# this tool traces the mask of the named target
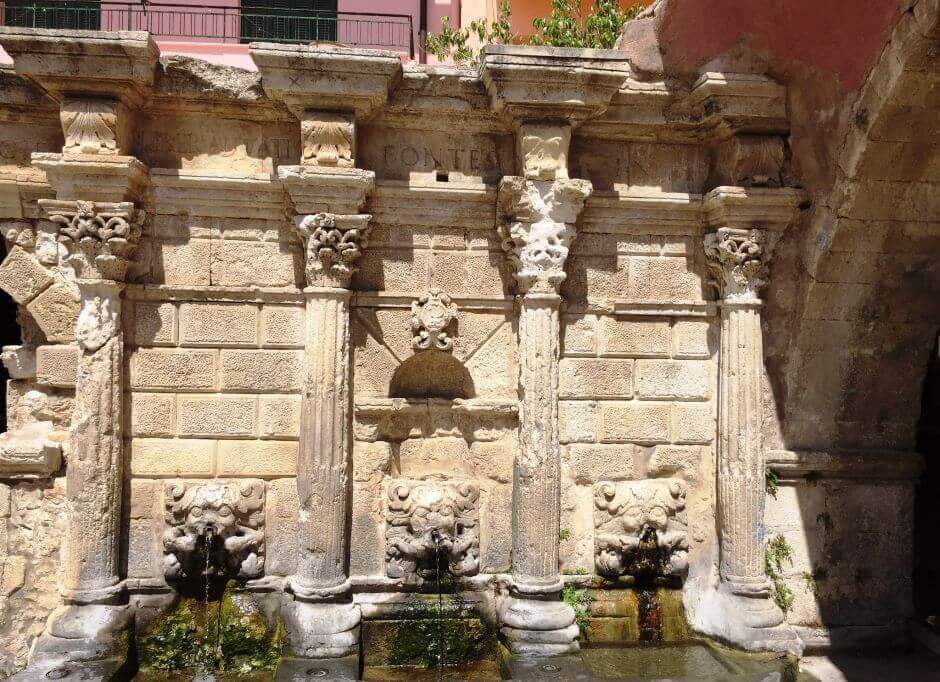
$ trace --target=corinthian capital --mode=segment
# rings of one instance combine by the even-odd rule
[[[368,214],[338,215],[328,212],[296,217],[297,232],[304,243],[305,251],[305,271],[308,285],[346,288],[357,269],[355,265],[367,244],[368,235],[371,229],[369,223],[372,216]]]
[[[725,301],[738,302],[758,302],[760,290],[766,285],[769,273],[769,263],[776,236],[762,229],[719,228],[716,232],[705,235],[704,249],[710,273],[709,282]]]
[[[132,202],[107,202],[40,200],[40,204],[48,215],[50,220],[58,226],[57,240],[64,245],[68,251],[67,262],[75,268],[76,276],[82,279],[100,279],[123,281],[137,246],[145,213],[135,208]]]
[[[576,235],[576,221],[592,188],[590,181],[561,179],[552,182],[525,179],[520,177],[506,177],[500,182],[499,195],[500,207],[505,219],[499,228],[503,248],[514,270],[513,274],[521,293],[535,292],[556,293],[565,276],[564,268],[570,245]]]

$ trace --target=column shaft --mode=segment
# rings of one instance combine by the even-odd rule
[[[558,405],[559,313],[560,297],[555,294],[540,294],[530,293],[520,297],[519,338],[520,427],[519,432],[519,452],[515,464],[513,560],[514,582],[521,588],[558,587],[558,570],[560,511],[560,471],[558,437]]]
[[[296,573],[290,582],[295,594],[302,598],[323,597],[345,591],[347,585],[346,564],[349,446],[349,400],[348,387],[349,365],[349,334],[348,321],[350,291],[341,288],[311,287],[306,290],[306,354],[301,411],[301,425],[297,471],[299,503],[300,554]]]
[[[122,403],[123,399],[123,339],[120,329],[120,285],[101,281],[85,282],[78,280],[82,298],[104,300],[111,310],[115,321],[113,335],[97,348],[83,347],[78,362],[72,432],[67,459],[67,500],[69,515],[64,565],[63,592],[67,600],[79,603],[101,603],[113,598],[121,591],[120,552],[123,469]]]
[[[763,353],[759,302],[739,303],[725,301],[721,308],[720,368],[718,448],[718,506],[721,544],[720,565],[721,575],[735,593],[750,594],[767,590],[767,581],[764,572],[763,522],[765,477],[762,441],[762,416],[761,377]]]

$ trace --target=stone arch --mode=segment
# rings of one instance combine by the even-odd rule
[[[914,448],[923,380],[940,321],[940,139],[935,128],[940,116],[940,75],[938,4],[922,0],[903,14],[852,108],[848,130],[837,158],[836,181],[825,200],[818,199],[798,256],[802,272],[788,333],[778,321],[776,329],[787,336],[786,358],[776,370],[778,408],[782,414],[782,446],[791,449],[847,449],[910,450]]]
[[[474,384],[471,376],[466,367],[449,353],[430,348],[413,355],[396,368],[389,385],[389,397],[398,398],[427,399],[453,399],[472,398],[475,394]]]

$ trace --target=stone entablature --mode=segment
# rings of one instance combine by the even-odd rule
[[[9,354],[16,390],[88,394],[77,371],[93,355],[108,352],[112,395],[128,397],[127,417],[99,436],[127,456],[131,491],[121,514],[130,518],[126,575],[108,590],[166,590],[164,561],[186,565],[194,536],[176,511],[166,554],[162,507],[150,504],[166,479],[223,492],[258,485],[264,492],[238,550],[235,571],[284,592],[294,647],[308,655],[339,655],[356,650],[361,612],[354,595],[362,587],[395,591],[428,566],[428,529],[438,529],[450,572],[475,589],[505,580],[512,592],[499,609],[506,639],[515,651],[562,653],[577,646],[573,612],[557,599],[567,571],[618,577],[636,534],[600,532],[623,521],[620,510],[596,526],[595,484],[644,500],[664,495],[667,521],[656,533],[672,576],[702,578],[702,560],[718,543],[709,473],[715,470],[721,305],[707,287],[706,245],[733,231],[779,233],[792,216],[799,194],[784,188],[779,87],[764,77],[709,76],[688,93],[636,80],[619,54],[508,48],[488,51],[480,74],[450,69],[406,69],[385,54],[308,46],[252,46],[261,73],[222,85],[209,82],[143,78],[135,57],[126,90],[152,95],[152,106],[107,85],[35,109],[66,128],[50,151],[17,159],[17,175],[0,166],[0,184],[17,199],[0,201],[9,254],[0,268],[0,281],[42,330]],[[125,287],[106,292],[82,281],[93,269]],[[700,105],[705,118],[677,121],[670,111]],[[613,534],[599,572],[594,544]],[[47,77],[28,76],[57,96]],[[434,506],[441,522],[420,524]]]

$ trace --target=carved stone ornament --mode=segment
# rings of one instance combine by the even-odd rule
[[[355,263],[359,259],[368,243],[371,215],[339,215],[328,213],[319,213],[296,218],[297,231],[305,245],[305,271],[309,286],[330,286],[347,287],[352,276],[356,271]]]
[[[720,144],[714,155],[712,178],[712,184],[745,187],[781,187],[782,177],[785,161],[784,144],[782,138],[778,137],[750,135],[737,135]]]
[[[457,305],[453,303],[449,297],[438,289],[431,289],[429,293],[412,302],[411,307],[412,315],[411,320],[413,335],[413,347],[418,351],[434,348],[443,351],[452,351],[454,341],[447,331],[451,324],[456,319]]]
[[[206,575],[225,575],[255,578],[262,574],[264,561],[264,511],[265,489],[263,480],[246,479],[237,481],[167,482],[165,488],[164,574],[169,579],[189,578]]]
[[[663,580],[673,577],[684,577],[688,568],[688,523],[685,508],[686,487],[679,479],[651,479],[632,482],[599,482],[594,489],[595,513],[595,563],[598,574],[615,581],[624,576],[656,578]]]
[[[140,238],[145,212],[135,208],[132,202],[109,203],[84,201],[39,200],[50,220],[58,226],[58,241],[64,245],[68,252],[67,260],[75,269],[79,278],[123,280]]]
[[[70,154],[120,154],[122,143],[121,117],[125,115],[122,104],[114,100],[95,98],[65,98],[60,107],[60,120],[65,140],[62,153]]]
[[[521,292],[556,293],[565,276],[564,268],[570,245],[576,235],[575,223],[592,189],[591,183],[584,180],[557,180],[553,182],[533,181],[515,177],[508,177],[501,180],[499,194],[501,208],[507,220],[499,225],[502,246],[514,271],[514,276]]]
[[[517,137],[518,143],[518,155],[522,165],[524,178],[549,181],[568,178],[568,153],[571,136],[571,126],[529,124],[525,124],[520,127]]]
[[[710,274],[709,283],[725,301],[758,302],[760,290],[766,285],[769,274],[769,262],[774,241],[766,231],[761,229],[750,229],[720,228],[716,232],[705,235],[704,249]]]
[[[352,167],[354,162],[355,118],[351,115],[309,110],[304,113],[301,123],[302,149],[302,163],[311,165]]]
[[[117,286],[108,282],[100,283],[83,282],[81,287],[82,306],[76,322],[75,332],[76,340],[81,348],[88,352],[94,352],[101,348],[107,341],[116,336],[119,330],[120,292]]]
[[[479,487],[473,482],[452,482],[396,480],[389,485],[386,515],[386,539],[387,573],[389,577],[412,579],[433,575],[436,566],[457,577],[475,575],[479,569]]]

